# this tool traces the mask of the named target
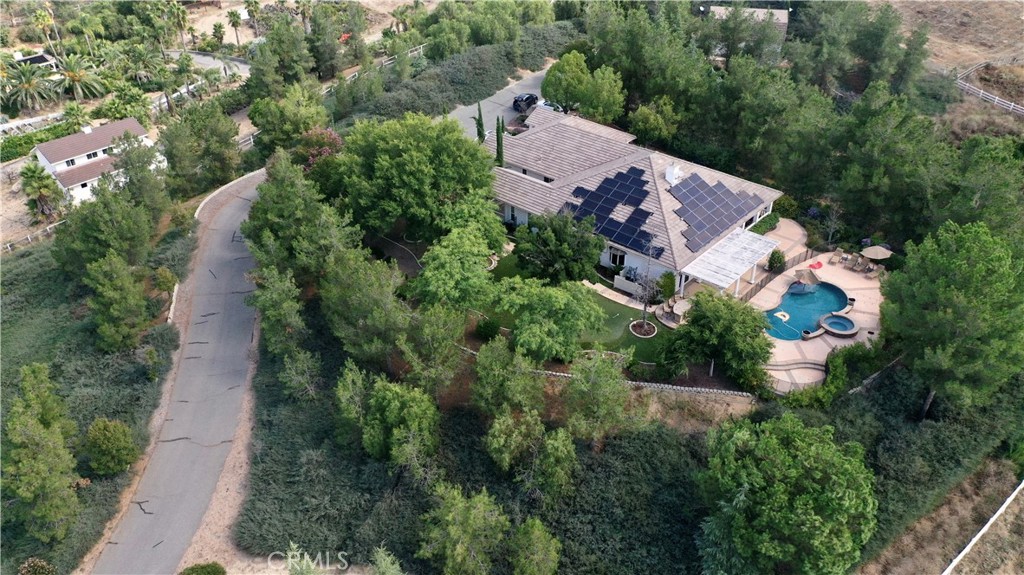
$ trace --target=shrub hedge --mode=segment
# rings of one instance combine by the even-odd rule
[[[39,130],[25,134],[5,137],[0,154],[0,162],[5,162],[19,158],[28,154],[35,145],[76,133],[79,128],[73,124],[66,122],[60,122]]]
[[[775,229],[779,222],[780,218],[779,214],[772,212],[756,223],[748,230],[752,232],[763,235],[768,232]]]

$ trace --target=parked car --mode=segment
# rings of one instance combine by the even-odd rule
[[[527,93],[517,95],[514,99],[512,106],[515,111],[520,112],[525,112],[527,111],[538,103],[539,99],[537,94]]]
[[[564,111],[562,107],[556,103],[545,100],[541,100],[538,104],[538,106],[542,107],[558,112],[562,112]]]

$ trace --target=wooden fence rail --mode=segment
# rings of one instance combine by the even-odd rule
[[[968,94],[979,98],[1016,114],[1024,115],[1024,106],[1004,99],[983,90],[967,82],[965,79],[978,70],[990,64],[1001,63],[992,61],[982,61],[968,68],[963,72],[957,75],[956,85],[962,91]],[[1015,58],[1001,62],[1006,64],[1015,63]]]

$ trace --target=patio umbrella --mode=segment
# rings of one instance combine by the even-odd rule
[[[891,256],[893,252],[879,245],[874,245],[868,247],[861,251],[861,255],[873,260],[878,260],[885,259]]]

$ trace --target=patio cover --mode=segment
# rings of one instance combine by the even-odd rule
[[[720,288],[725,289],[734,283],[747,271],[752,269],[778,245],[778,241],[741,229],[736,229],[697,258],[683,269],[684,273]]]

